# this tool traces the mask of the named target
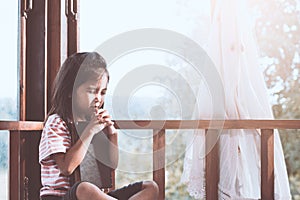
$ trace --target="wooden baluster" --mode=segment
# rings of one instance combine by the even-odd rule
[[[205,132],[206,133],[205,140],[206,159],[205,162],[205,171],[206,191],[206,199],[211,200],[218,200],[218,192],[219,172],[219,144],[218,140],[219,135],[218,130],[206,129]]]
[[[21,197],[20,195],[21,199],[28,200],[29,198],[29,181],[31,181],[26,175],[26,167],[28,167],[27,171],[31,165],[28,163],[32,163],[30,159],[29,159],[31,155],[26,155],[27,151],[26,153],[25,148],[26,147],[25,142],[30,142],[25,140],[25,133],[27,132],[23,132],[19,131],[20,137],[19,157],[20,177],[19,179],[20,181]],[[29,132],[30,135],[33,132]]]
[[[272,129],[262,129],[261,132],[261,199],[264,200],[270,200],[274,199],[274,130]]]
[[[24,180],[24,200],[29,200],[29,194],[28,189],[29,185],[29,181],[28,177],[25,176],[23,182]]]
[[[115,171],[116,170],[112,170],[111,172],[112,182],[112,188],[111,186],[110,190],[115,190],[116,188],[115,187],[115,183],[116,185],[115,180],[116,179],[115,176],[116,178]]]
[[[16,200],[20,200],[22,195],[23,195],[20,182],[20,136],[20,132],[18,131],[10,131],[10,141],[9,150],[10,148],[9,161],[9,199]]]
[[[165,198],[165,129],[161,129],[163,130],[154,130],[153,133],[153,180],[158,184],[159,190],[159,200],[164,200]]]

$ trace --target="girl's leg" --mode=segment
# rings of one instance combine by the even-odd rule
[[[144,181],[142,185],[142,190],[134,195],[130,198],[128,199],[131,200],[156,200],[158,199],[159,191],[158,185],[153,181]]]
[[[76,196],[78,200],[116,200],[116,199],[107,195],[96,186],[94,184],[87,182],[81,182],[78,186],[76,192]]]

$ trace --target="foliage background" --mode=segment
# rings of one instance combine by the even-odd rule
[[[257,39],[260,47],[262,58],[268,58],[269,62],[265,64],[265,68],[264,72],[266,81],[270,94],[273,98],[272,106],[274,115],[276,119],[300,119],[300,42],[300,1],[296,0],[279,0],[277,1],[260,1],[257,7],[261,14],[256,24]],[[290,182],[291,190],[294,199],[300,199],[300,158],[299,154],[300,150],[300,130],[279,130],[284,150]]]

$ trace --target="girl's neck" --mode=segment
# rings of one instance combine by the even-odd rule
[[[77,114],[79,113],[74,113],[74,122],[87,121],[86,116],[80,115]]]

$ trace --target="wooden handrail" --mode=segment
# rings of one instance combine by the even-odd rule
[[[158,183],[160,190],[159,200],[163,200],[165,197],[165,139],[166,129],[204,129],[206,133],[211,133],[206,135],[206,142],[210,140],[214,140],[214,131],[207,131],[210,130],[233,129],[260,129],[262,134],[261,141],[261,199],[264,200],[274,199],[274,129],[300,129],[300,120],[260,120],[254,119],[256,120],[114,120],[117,129],[153,129],[153,179]],[[207,152],[206,161],[206,197],[211,200],[219,199],[218,198],[219,164],[218,141],[211,150]],[[10,130],[12,136],[20,137],[20,133],[23,131],[41,131],[43,127],[43,122],[27,121],[0,121],[0,130]],[[14,152],[11,158],[17,160],[20,149],[11,149],[11,152]],[[11,166],[10,178],[12,179],[12,173],[19,173],[19,168],[16,166]],[[19,189],[11,184],[10,191],[13,188]],[[13,190],[12,194],[17,190],[13,189]],[[13,184],[17,184],[16,180]]]
[[[114,120],[116,128],[121,129],[300,129],[300,120],[223,120],[162,120]],[[0,130],[16,130],[25,131],[42,130],[43,126],[43,122],[31,121],[0,121]]]
[[[18,131],[38,131],[43,129],[43,122],[29,121],[0,121],[0,130]]]
[[[300,120],[257,120],[259,119],[252,120],[245,120],[116,120],[115,123],[116,128],[123,129],[300,129]]]

